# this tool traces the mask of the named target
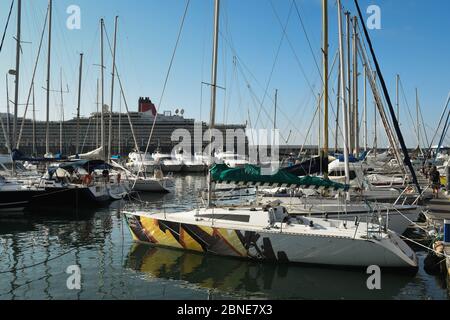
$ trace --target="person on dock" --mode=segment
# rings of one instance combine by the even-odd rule
[[[433,166],[430,172],[429,173],[429,179],[433,190],[433,194],[436,199],[438,198],[441,185],[440,182],[440,174],[436,166]]]

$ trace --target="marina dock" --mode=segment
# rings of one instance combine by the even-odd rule
[[[429,212],[429,216],[432,223],[438,226],[444,226],[444,220],[450,220],[450,196],[445,193],[447,192],[441,192],[438,199],[431,200],[428,204]],[[450,244],[444,244],[444,253],[446,257],[445,261],[442,262],[442,269],[445,274],[446,272],[447,280],[447,288],[449,296],[450,294]]]

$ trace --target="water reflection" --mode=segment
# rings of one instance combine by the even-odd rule
[[[125,202],[118,201],[108,207],[74,212],[67,208],[46,209],[32,215],[6,219],[0,218],[0,299],[204,299],[208,298],[219,299],[224,297],[237,298],[309,299],[408,299],[447,298],[445,289],[438,286],[436,279],[425,274],[421,268],[415,278],[398,275],[382,275],[382,292],[369,292],[366,287],[367,276],[363,273],[327,269],[307,268],[294,266],[263,264],[212,256],[206,256],[165,249],[158,249],[134,244],[120,211]],[[132,201],[138,206],[143,205],[157,209],[164,207],[176,210],[196,207],[196,195],[206,185],[205,177],[176,177],[176,188],[174,193],[166,195],[140,195],[139,200]],[[67,275],[64,270],[71,265],[80,265],[82,272],[82,291],[69,291],[66,286]]]
[[[211,290],[216,293],[237,298],[299,299],[386,299],[396,297],[413,277],[394,274],[384,274],[382,280],[382,291],[371,291],[367,289],[366,282],[368,277],[364,272],[304,267],[288,265],[265,264],[213,256],[208,256],[175,250],[153,247],[141,244],[133,244],[126,262],[126,267],[136,271],[144,273],[149,280],[162,279],[180,281],[180,286],[186,285],[193,288]]]

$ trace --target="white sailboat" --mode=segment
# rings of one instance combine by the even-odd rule
[[[121,166],[117,163],[113,161],[112,164],[117,168],[123,170],[126,174],[128,181],[130,181],[130,187],[133,191],[144,192],[165,193],[169,193],[173,191],[174,185],[174,180],[172,176],[164,176],[163,172],[159,168],[155,168],[152,176],[148,176],[143,173],[134,174]]]
[[[125,211],[125,216],[135,241],[156,245],[211,254],[259,260],[338,266],[365,267],[372,265],[384,267],[417,269],[417,259],[413,251],[393,232],[385,232],[377,225],[359,222],[352,224],[344,221],[328,220],[320,218],[291,217],[285,207],[277,206],[266,211],[260,208],[226,207],[218,208],[213,205],[211,197],[214,187],[212,171],[209,172],[209,191],[208,206],[194,210],[168,214],[164,212],[155,212],[143,210]],[[215,128],[216,90],[220,0],[215,0],[214,13],[214,38],[213,53],[211,115],[210,127]],[[327,14],[327,1],[324,0],[324,14]],[[229,182],[242,183],[242,181],[220,181],[216,179],[217,182]],[[340,1],[338,1],[339,18],[341,18]],[[254,181],[248,183],[259,184]]]
[[[155,160],[150,155],[143,152],[139,152],[135,151],[129,154],[127,163],[125,165],[128,169],[134,172],[138,172],[139,171],[147,174],[148,173],[153,173],[154,170],[157,165]]]
[[[155,158],[156,164],[160,165],[164,173],[165,172],[170,172],[174,173],[181,172],[183,167],[183,162],[173,157],[169,154],[167,154],[161,153],[158,149],[157,151],[151,155],[154,160]]]

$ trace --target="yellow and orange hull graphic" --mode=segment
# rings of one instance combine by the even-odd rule
[[[131,214],[127,214],[126,219],[132,234],[135,241],[146,243],[154,245],[217,255],[255,259],[274,260],[284,260],[286,256],[279,253],[277,254],[273,251],[270,239],[263,237],[255,232],[241,231],[180,223],[162,220]]]

